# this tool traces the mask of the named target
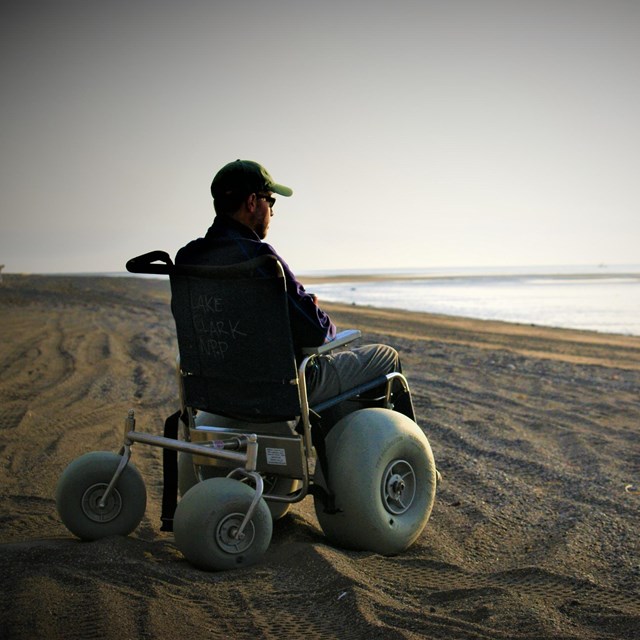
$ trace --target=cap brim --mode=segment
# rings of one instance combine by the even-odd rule
[[[293,192],[291,188],[278,184],[275,183],[268,185],[269,190],[279,195],[283,196],[288,197],[292,196]]]

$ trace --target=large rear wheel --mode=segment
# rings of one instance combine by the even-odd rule
[[[425,435],[414,422],[402,414],[381,408],[368,408],[350,414],[338,422],[328,434],[326,444],[329,489],[334,493],[337,512],[328,513],[320,499],[315,497],[316,513],[322,529],[330,540],[339,546],[391,555],[402,552],[416,540],[426,525],[434,503],[436,486],[436,469],[431,448]]]

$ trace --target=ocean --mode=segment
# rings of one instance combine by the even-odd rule
[[[527,324],[640,336],[640,264],[590,267],[518,267],[491,269],[483,268],[377,271],[360,271],[347,276],[335,272],[307,273],[316,277],[327,277],[329,281],[306,286],[307,290],[312,291],[322,300],[365,306],[392,308]],[[330,280],[340,274],[340,279]]]

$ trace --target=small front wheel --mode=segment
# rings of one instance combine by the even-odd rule
[[[281,519],[289,510],[292,503],[269,500],[268,495],[286,496],[300,489],[300,481],[295,479],[271,474],[263,475],[265,500],[270,511],[273,521]],[[198,478],[193,461],[193,455],[185,452],[178,452],[178,488],[179,494],[182,498],[190,489],[198,483]],[[200,474],[204,480],[217,477],[226,477],[236,466],[216,461],[210,464],[200,466]]]
[[[268,547],[272,536],[272,518],[265,501],[261,498],[252,516],[241,535],[238,531],[256,493],[250,486],[237,480],[217,477],[205,480],[192,487],[178,504],[174,519],[174,534],[176,545],[188,561],[197,567],[206,570],[221,570],[254,564],[260,559]]]
[[[115,535],[128,535],[140,524],[146,508],[146,491],[143,479],[137,469],[129,461],[104,504],[101,504],[101,500],[121,461],[121,456],[111,452],[91,452],[80,457],[70,463],[60,477],[56,490],[56,507],[62,521],[73,534],[84,540],[94,540]]]

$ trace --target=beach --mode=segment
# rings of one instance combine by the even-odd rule
[[[0,638],[12,639],[165,638],[314,639],[635,639],[640,632],[640,338],[337,304],[324,305],[341,329],[361,328],[364,342],[385,342],[399,350],[412,390],[419,425],[427,435],[442,477],[431,518],[416,544],[394,558],[337,548],[328,544],[316,520],[312,499],[306,498],[275,524],[272,542],[261,563],[244,569],[209,574],[191,567],[175,548],[173,534],[159,531],[162,490],[162,450],[135,444],[132,461],[144,476],[148,497],[146,514],[139,528],[128,537],[81,543],[66,530],[56,513],[54,493],[58,478],[68,463],[86,451],[119,451],[127,410],[134,408],[139,429],[161,434],[165,418],[179,408],[175,375],[176,346],[168,282],[155,279],[4,274],[0,289],[0,451],[2,457],[0,539]]]

